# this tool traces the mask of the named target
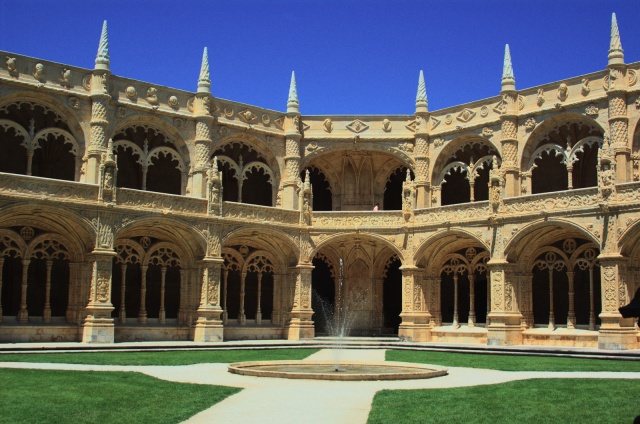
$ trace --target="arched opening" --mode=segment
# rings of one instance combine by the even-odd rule
[[[555,151],[541,152],[540,158],[535,161],[536,166],[532,172],[532,194],[568,190],[567,168],[563,163],[563,155],[556,155]]]
[[[537,129],[532,136],[531,141],[524,148],[522,159],[522,172],[531,172],[531,194],[560,191],[576,188],[593,187],[597,185],[598,151],[603,142],[603,133],[596,123],[579,116],[558,116],[544,123],[541,128],[546,128],[546,132],[542,133],[539,138]],[[523,192],[527,193],[528,187],[523,186]]]
[[[14,128],[7,126],[7,127],[0,125],[0,172],[25,175],[27,171],[27,152],[24,146],[20,145],[24,141],[24,137],[20,136]]]
[[[211,161],[215,156],[218,160],[218,169],[222,172],[223,200],[268,206],[273,206],[273,191],[276,184],[272,170],[263,156],[252,146],[241,141],[231,141],[218,148],[211,156]]]
[[[181,171],[176,167],[177,161],[173,156],[165,153],[160,153],[158,157],[151,159],[153,165],[148,167],[147,178],[147,190],[150,191],[179,195],[181,194]]]
[[[489,191],[488,187],[489,173],[493,166],[493,157],[500,158],[497,151],[486,139],[473,139],[460,146],[452,155],[439,158],[436,162],[436,168],[441,170],[435,182],[441,186],[441,206],[463,203],[488,200]]]
[[[330,185],[323,172],[316,167],[307,168],[312,186],[313,204],[313,211],[332,211],[332,194]],[[301,178],[304,182],[306,170],[301,171]]]
[[[262,167],[255,167],[255,168],[249,169],[245,172],[245,179],[242,185],[242,195],[243,203],[253,204],[267,206],[272,206],[272,191],[271,178]]]
[[[383,201],[383,210],[402,210],[402,196],[403,184],[405,180],[407,168],[403,167],[395,170],[389,177],[385,186]],[[412,180],[414,177],[412,172],[412,174]]]
[[[597,186],[598,151],[599,147],[597,143],[583,146],[584,151],[579,151],[575,153],[578,160],[574,165],[572,171],[572,176],[573,188],[577,189]]]
[[[76,141],[70,133],[70,128],[58,114],[45,106],[30,102],[20,102],[7,105],[0,109],[0,120],[7,120],[0,124],[0,172],[5,172],[72,181],[79,177],[79,159],[82,155]]]
[[[336,281],[335,281],[332,268],[328,261],[324,256],[316,255],[312,261],[314,268],[312,271],[312,309],[315,311],[313,317],[316,335],[336,335],[331,333],[331,325],[334,314]]]
[[[21,301],[21,287],[23,267],[22,264],[22,257],[4,257],[2,272],[2,308],[4,316],[8,316],[17,317]]]
[[[394,255],[388,263],[385,269],[383,284],[383,334],[388,335],[397,335],[401,319],[400,314],[402,311],[402,274],[400,270],[401,262],[398,257]]]
[[[73,145],[65,142],[63,136],[57,136],[53,134],[49,134],[39,139],[40,148],[35,149],[33,153],[32,171],[32,175],[47,178],[74,181],[75,175],[75,165],[76,159],[72,152]]]
[[[449,175],[447,175],[443,181],[441,192],[442,206],[463,203],[469,202],[470,196],[470,188],[467,176],[466,171],[461,169],[452,169]]]
[[[178,152],[178,148],[173,140],[158,129],[145,125],[133,125],[117,132],[114,136],[114,150],[117,155],[118,174],[117,183],[118,187],[137,189],[178,195],[183,193],[184,182],[188,167]]]

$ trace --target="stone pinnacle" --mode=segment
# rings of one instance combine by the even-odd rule
[[[620,37],[617,21],[615,13],[613,13],[612,16],[611,30],[610,41],[610,48],[608,54],[608,65],[617,65],[624,64],[624,56],[622,47]]]
[[[207,47],[205,47],[203,53],[202,61],[201,66],[200,73],[198,81],[198,86],[197,93],[210,93],[210,87],[211,85],[209,68],[208,51]]]
[[[426,89],[426,85],[424,79],[423,71],[421,69],[419,76],[419,80],[417,93],[416,98],[416,112],[428,112],[428,103]]]
[[[515,81],[512,63],[509,46],[507,43],[505,46],[505,51],[503,67],[502,82],[502,90],[511,90],[515,91]]]
[[[107,22],[106,19],[103,23],[99,46],[95,62],[95,70],[103,70],[110,71],[110,60],[108,48],[108,37]]]
[[[296,83],[295,77],[295,73],[296,72],[292,71],[291,81],[290,85],[289,94],[287,105],[287,113],[299,113],[299,104]]]

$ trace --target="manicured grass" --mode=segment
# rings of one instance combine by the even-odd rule
[[[12,369],[1,369],[0,377],[0,423],[179,423],[242,389],[228,387],[177,383],[160,380],[142,374],[131,372],[92,372]]]
[[[317,351],[317,349],[265,349],[263,350],[220,350],[198,351],[134,352],[90,352],[33,354],[29,353],[7,354],[0,354],[0,362],[26,362],[80,364],[101,365],[158,365],[162,366],[183,365],[202,363],[224,363],[261,360],[296,360],[303,359]]]
[[[602,379],[535,379],[493,385],[433,390],[385,390],[376,394],[368,421],[369,424],[386,423],[505,423],[532,424],[548,423],[631,423],[640,412],[640,383],[636,380]]]
[[[393,361],[421,363],[446,366],[490,369],[508,371],[601,371],[624,372],[640,372],[640,361],[609,360],[597,359],[528,356],[473,354],[431,351],[388,350],[386,354],[386,360]]]

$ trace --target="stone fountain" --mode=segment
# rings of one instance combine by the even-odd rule
[[[341,352],[344,347],[346,338],[354,321],[354,316],[348,312],[355,309],[356,296],[345,298],[343,294],[344,272],[342,259],[340,259],[340,268],[335,307],[322,299],[319,303],[331,336],[337,342],[333,348],[335,353],[334,360],[328,361],[299,360],[261,361],[234,363],[228,365],[228,372],[243,375],[261,377],[348,381],[424,379],[447,375],[447,368],[430,365],[396,362],[343,361],[341,357]]]

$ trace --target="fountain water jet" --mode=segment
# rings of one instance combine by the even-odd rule
[[[446,368],[430,365],[396,362],[342,361],[341,354],[345,345],[345,340],[356,318],[350,311],[357,310],[358,294],[353,292],[346,296],[343,290],[344,282],[344,262],[340,258],[340,267],[335,306],[331,304],[313,292],[321,307],[321,312],[331,335],[337,339],[337,345],[331,350],[335,353],[333,361],[311,361],[307,360],[297,361],[290,360],[246,362],[229,364],[228,371],[236,374],[261,377],[350,381],[383,380],[423,379],[441,376],[448,374]]]

